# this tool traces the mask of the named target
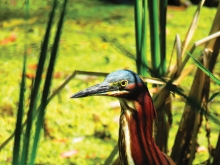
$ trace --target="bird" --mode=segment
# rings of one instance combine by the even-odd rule
[[[154,107],[153,102],[148,89],[146,85],[142,79],[134,72],[130,70],[117,70],[107,75],[103,82],[100,83],[82,90],[71,96],[71,98],[78,98],[92,96],[109,96],[117,98],[119,100],[121,108],[121,112],[119,122],[119,133],[118,144],[119,152],[120,164],[125,165],[175,165],[174,161],[167,155],[161,151],[156,144],[154,140],[153,130],[154,124],[157,119],[156,111]]]

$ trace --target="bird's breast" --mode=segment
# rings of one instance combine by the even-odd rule
[[[131,136],[129,128],[129,124],[127,120],[127,117],[123,115],[122,115],[120,119],[121,125],[120,131],[120,135],[121,135],[119,140],[121,156],[121,160],[125,160],[127,161],[122,164],[125,164],[134,165],[134,163],[131,153],[132,155],[131,150]],[[131,114],[127,114],[128,117]]]
[[[122,163],[122,164],[129,165],[133,165],[135,164],[133,158],[132,159],[131,144],[131,135],[130,126],[129,124],[131,119],[132,121],[132,117],[134,110],[134,104],[133,102],[121,100],[120,102],[121,106],[122,110],[121,108],[120,124],[119,141],[119,150]]]

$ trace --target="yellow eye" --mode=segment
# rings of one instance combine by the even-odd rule
[[[122,87],[126,87],[128,83],[128,81],[127,80],[124,80],[120,81],[120,86]]]

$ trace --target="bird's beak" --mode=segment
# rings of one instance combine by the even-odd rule
[[[95,85],[78,92],[72,96],[70,97],[73,98],[77,98],[91,96],[117,96],[123,94],[128,93],[128,92],[124,90],[120,90],[115,86],[107,82],[102,82],[102,83]]]

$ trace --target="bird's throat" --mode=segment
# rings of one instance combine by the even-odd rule
[[[120,124],[119,135],[119,141],[118,139],[119,147],[119,152],[120,156],[121,164],[125,165],[142,164],[151,164],[160,165],[161,163],[165,165],[166,164],[166,160],[163,155],[161,151],[157,147],[153,137],[153,123],[156,116],[155,112],[151,98],[147,100],[149,98],[143,98],[143,101],[146,101],[146,105],[138,101],[134,101],[120,100],[121,108]],[[141,105],[145,105],[147,107],[142,107]]]

